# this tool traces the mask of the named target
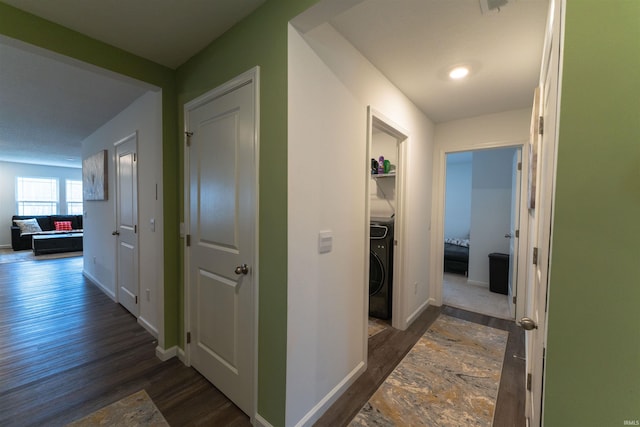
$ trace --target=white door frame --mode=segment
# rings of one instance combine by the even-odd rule
[[[365,337],[367,337],[367,331],[369,307],[369,285],[370,219],[370,166],[372,138],[372,128],[377,127],[398,140],[398,164],[396,168],[396,208],[394,228],[394,238],[395,242],[393,266],[392,313],[392,327],[402,330],[406,329],[408,325],[407,318],[407,305],[404,299],[407,294],[407,285],[404,281],[405,273],[405,257],[406,249],[405,226],[405,199],[407,145],[409,138],[409,133],[400,126],[370,105],[367,109],[367,136],[366,159],[366,188],[365,211],[366,215],[365,228],[365,299]],[[367,354],[367,339],[365,339],[365,354]]]
[[[439,306],[443,305],[443,280],[444,268],[443,264],[444,254],[444,219],[446,184],[446,155],[461,152],[513,147],[521,149],[523,165],[520,186],[521,194],[526,194],[527,188],[528,170],[524,165],[528,164],[529,157],[528,148],[528,141],[521,140],[513,141],[496,141],[483,143],[458,145],[454,148],[447,149],[443,148],[436,149],[434,156],[434,192],[431,246],[431,285],[430,293],[434,301],[434,305]],[[526,198],[520,197],[520,215],[518,251],[519,255],[517,262],[518,273],[515,293],[516,297],[516,315],[523,313],[525,300],[526,260],[526,249],[528,241],[527,209]]]
[[[138,132],[137,130],[130,134],[113,143],[114,148],[113,153],[112,162],[114,166],[115,175],[114,179],[115,183],[114,187],[114,216],[116,223],[115,228],[118,232],[119,222],[119,216],[118,189],[119,173],[117,147],[122,144],[132,139],[134,140],[135,148],[135,155],[137,159],[138,145]],[[120,244],[118,236],[116,236],[115,256],[114,258],[115,270],[114,280],[115,284],[115,301],[120,305],[120,298],[119,273],[120,265],[118,261],[118,245]],[[139,232],[137,229],[135,233],[136,245],[136,275],[135,275],[138,299],[140,294],[139,251]],[[134,181],[136,186],[136,216],[139,215],[138,177],[137,168],[137,161],[136,164],[136,176]],[[131,313],[137,320],[140,315],[140,302],[137,303],[136,308],[137,313]],[[136,218],[136,229],[140,219]]]
[[[252,381],[252,414],[249,414],[253,423],[257,414],[258,392],[258,351],[259,265],[259,171],[260,148],[259,141],[260,117],[260,67],[257,66],[249,70],[204,94],[184,104],[183,110],[184,144],[184,227],[181,227],[181,237],[185,237],[185,230],[190,230],[190,162],[189,151],[187,147],[187,136],[190,111],[195,109],[213,99],[221,96],[247,84],[253,83],[255,104],[254,150],[255,196],[254,204],[255,208],[255,221],[253,225],[254,249],[252,268],[253,284],[253,313],[254,317],[253,321],[254,335],[252,339],[252,348],[251,355],[253,371],[251,375]],[[191,325],[191,315],[189,277],[189,263],[190,251],[185,238],[182,243],[184,251],[183,264],[184,323],[183,336],[185,340],[183,343],[184,355],[182,359],[186,366],[191,366],[191,353],[189,348],[186,344],[186,337]]]

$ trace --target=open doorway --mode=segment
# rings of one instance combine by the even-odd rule
[[[514,319],[513,298],[516,272],[517,246],[514,242],[519,233],[517,224],[521,178],[519,171],[521,148],[517,147],[500,148],[452,153],[446,154],[446,177],[444,223],[443,290],[443,304],[504,319]]]
[[[370,168],[367,203],[370,225],[368,239],[369,260],[368,291],[369,336],[380,328],[391,325],[396,328],[402,328],[400,320],[405,317],[400,302],[403,291],[401,286],[393,285],[402,283],[403,267],[403,255],[402,242],[404,241],[402,207],[404,184],[404,160],[406,147],[407,133],[389,119],[370,108],[367,150]]]

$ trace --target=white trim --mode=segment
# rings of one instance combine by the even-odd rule
[[[111,299],[115,302],[117,302],[116,299],[115,293],[101,283],[98,279],[91,275],[88,271],[84,270],[83,271],[83,276],[84,276],[92,283],[96,286]]]
[[[435,300],[432,298],[428,298],[425,302],[418,307],[406,320],[406,324],[409,325],[413,323],[429,306],[434,304]]]
[[[261,414],[256,413],[252,420],[252,425],[258,427],[275,427],[260,415]]]
[[[158,331],[154,326],[141,316],[140,315],[137,319],[138,324],[139,324],[143,327],[152,335],[157,339],[158,337]]]
[[[220,97],[238,88],[253,83],[254,107],[253,163],[254,167],[254,201],[255,219],[251,232],[254,246],[252,257],[248,262],[252,267],[253,289],[252,301],[253,311],[253,329],[251,338],[251,365],[250,381],[252,414],[248,414],[253,420],[257,413],[258,397],[258,372],[259,280],[259,193],[260,127],[260,67],[256,66],[200,96],[184,104],[183,110],[184,144],[184,223],[185,235],[190,233],[190,163],[189,150],[186,143],[186,134],[189,130],[188,125],[190,112],[213,99]],[[190,303],[189,274],[189,266],[190,248],[186,246],[186,239],[183,239],[184,255],[184,280],[183,284],[184,304],[184,338],[190,329],[191,308]],[[185,341],[182,359],[186,366],[191,366],[190,359],[191,355],[190,348]]]
[[[3,245],[0,245],[0,249],[7,249],[12,248],[11,244],[7,244]]]
[[[409,132],[379,111],[368,105],[367,112],[367,147],[366,170],[367,175],[365,192],[366,196],[365,205],[366,226],[365,239],[365,315],[365,325],[367,324],[368,314],[368,294],[370,238],[369,224],[370,220],[370,165],[369,161],[372,141],[372,129],[374,125],[383,130],[397,140],[398,148],[398,160],[396,180],[396,208],[394,230],[394,238],[398,243],[394,251],[394,262],[392,300],[392,326],[397,329],[403,330],[407,329],[406,314],[405,289],[406,285],[404,281],[406,264],[405,259],[406,248],[405,223],[405,194],[407,169],[407,149],[409,138]],[[365,330],[365,343],[367,340],[367,335]]]
[[[444,269],[443,265],[444,249],[442,243],[444,239],[444,210],[446,186],[446,155],[453,153],[512,147],[521,149],[523,154],[522,161],[521,188],[525,186],[524,194],[526,194],[526,185],[528,173],[526,166],[528,162],[528,142],[521,139],[516,140],[492,141],[481,143],[470,143],[449,149],[439,148],[434,152],[433,201],[432,232],[431,239],[431,285],[430,294],[436,306],[441,306],[443,302],[443,279]],[[520,234],[520,247],[528,241],[528,216],[521,217],[519,226]],[[520,251],[518,259],[518,269],[525,268],[526,257]],[[526,209],[526,197],[521,196],[520,205],[521,209]],[[487,283],[475,282],[486,287]]]
[[[156,357],[162,361],[166,361],[174,357],[176,357],[178,348],[177,346],[173,346],[167,349],[163,349],[160,345],[158,345],[155,350]]]
[[[178,359],[186,365],[186,358],[185,351],[179,347],[175,346],[177,347],[177,355]]]
[[[295,426],[298,427],[311,425],[321,417],[326,411],[355,381],[366,369],[366,364],[362,361],[341,381],[300,420]]]

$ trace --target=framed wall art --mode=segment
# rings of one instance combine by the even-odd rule
[[[97,153],[83,160],[82,170],[83,182],[83,199],[86,201],[95,201],[108,200],[107,150],[102,150]]]

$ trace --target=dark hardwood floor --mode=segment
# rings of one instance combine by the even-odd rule
[[[405,332],[390,328],[373,336],[369,340],[367,369],[344,394],[314,425],[318,427],[329,427],[346,426],[359,411],[382,383],[441,313],[472,322],[508,331],[509,333],[505,354],[494,419],[493,427],[518,427],[525,426],[524,411],[524,377],[525,368],[524,361],[514,356],[524,356],[524,331],[512,322],[445,306],[441,308],[429,307]]]
[[[197,372],[185,366],[176,358],[162,362],[155,357],[156,341],[125,309],[112,301],[82,275],[82,257],[0,264],[0,426],[59,426],[82,417],[144,388],[171,426],[250,426],[248,417]],[[405,332],[389,328],[369,339],[368,369],[327,412],[315,425],[322,426],[339,426],[347,424],[417,341],[441,313],[509,331],[509,335],[497,403],[494,426],[524,426],[524,362],[512,355],[524,355],[524,333],[511,322],[448,307],[430,307]]]
[[[81,417],[144,388],[167,420],[173,426],[206,425],[231,426],[250,426],[249,418],[199,374],[176,359],[162,362],[155,357],[156,341],[125,309],[111,300],[81,275],[82,258],[61,259],[0,264],[0,426],[59,426]]]

